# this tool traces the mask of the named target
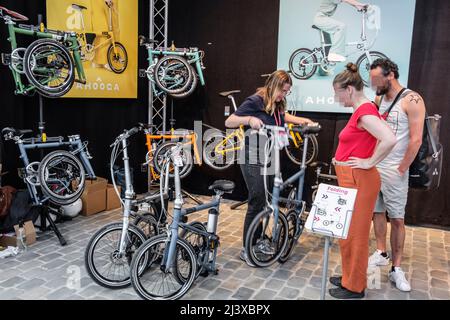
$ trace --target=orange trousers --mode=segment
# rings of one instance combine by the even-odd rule
[[[367,273],[369,250],[369,237],[374,208],[377,197],[380,190],[380,175],[375,167],[367,170],[363,169],[353,169],[349,166],[345,166],[335,165],[339,186],[358,189],[347,239],[339,240],[342,264],[342,286],[347,289],[354,292],[363,292],[367,285]]]

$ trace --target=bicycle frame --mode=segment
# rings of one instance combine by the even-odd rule
[[[69,147],[70,152],[75,155],[78,154],[81,161],[86,171],[86,173],[89,179],[96,179],[96,176],[91,165],[89,160],[90,156],[87,149],[85,151],[85,146],[81,140],[79,135],[73,135],[68,137],[70,141],[63,141],[63,137],[46,137],[48,142],[44,142],[40,139],[34,138],[21,139],[20,137],[14,138],[15,142],[18,146],[20,154],[20,158],[25,168],[30,164],[27,152],[27,150],[31,150],[63,147]],[[30,194],[34,201],[34,203],[42,205],[48,198],[39,199],[35,184],[26,183]]]
[[[114,54],[117,54],[115,36],[114,38],[114,33],[112,21],[112,7],[108,6],[108,31],[96,34],[96,36],[100,35],[103,36],[107,36],[107,39],[106,39],[95,46],[91,49],[92,52],[110,43],[113,45]],[[78,33],[79,38],[81,38],[82,44],[82,48],[83,46],[87,53],[87,41],[85,29],[84,18],[82,11],[81,9],[79,12],[80,13],[81,21],[82,32]],[[90,60],[92,59],[87,59]]]
[[[154,49],[150,47],[146,50],[148,51],[148,56],[147,61],[148,59],[150,65],[153,64],[156,57],[154,56],[164,56],[171,55],[178,56],[186,58],[187,62],[190,64],[194,64],[201,84],[204,86],[205,82],[202,69],[202,63],[200,50],[199,52],[197,48],[182,49],[168,50],[164,48],[158,48]]]
[[[54,39],[61,42],[71,51],[75,64],[75,68],[78,78],[74,81],[85,83],[86,79],[83,66],[82,65],[80,53],[79,49],[80,47],[75,33],[72,32],[68,33],[62,33],[50,30],[42,31],[37,27],[31,25],[27,28],[19,26],[15,26],[16,23],[7,17],[4,17],[5,23],[8,27],[8,33],[9,35],[8,40],[11,45],[11,53],[17,48],[16,34],[20,34],[28,36],[33,36],[40,38]],[[27,85],[23,84],[20,73],[10,67],[11,72],[12,72],[16,87],[16,94],[28,94],[36,88],[32,84]]]
[[[281,175],[280,154],[281,149],[279,148],[278,137],[278,131],[281,131],[280,127],[272,126],[265,126],[267,129],[275,131],[274,138],[274,168],[275,172],[274,183],[272,194],[271,210],[273,211],[274,221],[274,235],[272,241],[274,243],[278,242],[279,233],[278,226],[279,206],[279,202],[294,203],[296,211],[300,211],[304,205],[304,201],[302,201],[305,174],[306,170],[306,159],[309,134],[305,134],[305,139],[303,140],[304,146],[302,157],[302,164],[299,171],[283,182]],[[280,197],[280,193],[288,186],[293,184],[293,183],[298,180],[298,185],[296,197],[294,200]]]
[[[126,187],[125,194],[125,199],[122,201],[123,205],[123,221],[121,237],[119,244],[119,254],[124,254],[126,250],[130,213],[131,215],[133,205],[137,205],[141,203],[154,201],[162,197],[167,199],[168,195],[169,185],[168,187],[169,180],[168,176],[169,172],[167,167],[165,174],[165,181],[164,188],[162,193],[156,193],[138,200],[136,200],[136,195],[133,188],[131,177],[128,150],[128,138],[139,130],[138,128],[134,128],[123,133],[117,137],[116,141],[112,146],[117,143],[121,143],[123,154],[123,160],[125,176],[125,183]],[[119,194],[115,181],[113,170],[113,162],[111,165],[111,175],[114,187],[118,196]]]
[[[197,134],[189,132],[188,134],[181,132],[177,133],[177,130],[172,129],[165,133],[157,134],[153,134],[147,129],[145,133],[146,137],[146,143],[149,155],[152,155],[154,151],[153,146],[153,140],[179,139],[183,139],[185,145],[193,145],[193,150],[196,163],[201,165],[202,161],[197,145]],[[151,171],[152,179],[159,179],[159,175],[155,171],[151,165],[151,161],[149,165]]]
[[[174,267],[176,252],[176,245],[178,238],[178,231],[179,227],[185,228],[194,232],[205,236],[209,241],[214,238],[218,238],[213,236],[216,234],[218,219],[221,196],[220,192],[216,194],[213,201],[200,205],[195,206],[190,208],[182,209],[183,199],[181,189],[181,182],[179,174],[179,167],[174,164],[175,198],[173,219],[169,229],[169,235],[168,239],[169,243],[169,250],[165,250],[161,266],[165,268],[165,272],[169,272],[170,269]],[[209,209],[208,219],[207,232],[204,232],[181,222],[182,217],[188,214],[203,210]],[[204,262],[209,261],[208,266],[208,270],[215,270],[215,265],[217,249],[217,245],[211,246],[209,244],[208,248],[213,249],[213,257],[208,256],[204,258]],[[179,153],[180,146],[172,148],[172,151]],[[170,156],[173,162],[174,156],[173,152]]]

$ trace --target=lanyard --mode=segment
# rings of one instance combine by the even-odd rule
[[[274,115],[275,122],[277,126],[281,126],[282,122],[281,124],[281,116],[279,111],[278,109],[276,114],[275,112]],[[277,116],[278,114],[278,118]]]

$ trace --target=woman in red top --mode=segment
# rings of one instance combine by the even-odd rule
[[[380,188],[380,178],[375,165],[385,157],[395,145],[396,139],[392,131],[381,118],[376,107],[364,94],[363,89],[364,85],[355,64],[349,63],[344,71],[335,77],[333,84],[337,101],[345,107],[352,107],[354,111],[346,126],[339,135],[339,143],[333,161],[340,186],[358,189],[347,239],[339,241],[342,263],[342,276],[331,277],[330,282],[338,287],[329,290],[331,296],[340,299],[363,298],[367,282],[367,273],[369,249],[369,236],[373,210]]]

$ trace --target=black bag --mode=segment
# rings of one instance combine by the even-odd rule
[[[436,114],[432,116],[426,116],[423,133],[422,144],[414,160],[409,168],[409,186],[412,188],[427,190],[433,190],[439,187],[442,169],[443,153],[443,147],[439,142],[440,122],[441,116]]]
[[[35,222],[40,214],[41,207],[33,205],[32,200],[29,194],[28,190],[18,190],[14,193],[8,213],[8,214],[0,219],[0,233],[14,232],[14,225],[21,223],[19,222],[31,221]]]

